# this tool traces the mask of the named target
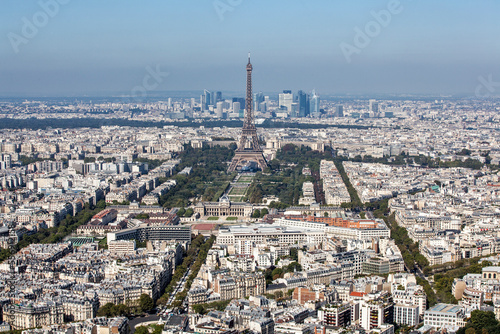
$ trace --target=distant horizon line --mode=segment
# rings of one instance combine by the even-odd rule
[[[381,97],[388,98],[390,97],[399,99],[402,98],[434,98],[457,99],[477,99],[473,94],[467,93],[455,93],[451,94],[435,93],[344,93],[322,92],[315,89],[320,98],[370,98]],[[78,93],[71,94],[67,93],[57,94],[46,94],[36,93],[28,94],[22,93],[0,94],[0,99],[31,99],[36,98],[59,99],[76,99],[80,98],[85,99],[96,98],[100,99],[109,98],[113,99],[130,98],[130,92],[116,91],[115,92],[91,93]],[[161,98],[196,98],[203,94],[203,89],[197,89],[193,90],[178,90],[152,91],[146,96],[137,100],[146,101],[150,99],[157,100]],[[212,92],[220,92],[228,98],[235,97],[245,97],[245,91],[215,90],[206,89]],[[271,96],[277,96],[284,91],[257,91],[253,93],[261,93]],[[489,99],[495,99],[500,98],[500,96],[493,96]],[[294,93],[300,90],[291,90]],[[302,90],[307,92],[309,90]]]

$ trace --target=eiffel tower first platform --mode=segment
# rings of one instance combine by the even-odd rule
[[[238,166],[242,166],[246,162],[256,162],[260,169],[264,170],[267,165],[267,163],[263,155],[263,152],[259,144],[254,120],[253,111],[252,78],[252,65],[250,61],[250,53],[248,59],[248,63],[246,67],[247,72],[246,103],[245,114],[241,137],[239,143],[239,145],[229,167],[228,172],[232,172],[236,170]]]

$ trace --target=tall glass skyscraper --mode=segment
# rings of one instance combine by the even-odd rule
[[[291,90],[283,90],[283,93],[279,94],[279,107],[285,107],[288,112],[291,112],[293,100],[293,95]]]
[[[312,96],[310,100],[310,112],[313,113],[319,113],[320,111],[320,99],[319,95],[316,94],[315,90],[312,91]]]
[[[305,117],[309,116],[310,112],[310,106],[309,95],[301,90],[299,90],[297,94],[298,112],[298,116],[301,117]]]
[[[253,97],[254,107],[254,111],[260,111],[260,103],[264,102],[264,94],[261,92],[257,92],[259,93],[255,93]]]
[[[205,89],[204,92],[204,94],[202,96],[202,110],[206,110],[210,109],[207,107],[212,104],[211,101],[211,92]]]

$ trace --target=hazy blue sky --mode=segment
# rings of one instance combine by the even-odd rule
[[[352,54],[350,64],[341,50],[341,43],[355,46],[355,28],[375,27],[373,13],[387,8],[392,1],[384,0],[270,0],[64,0],[57,13],[44,22],[44,13],[40,3],[55,1],[3,0],[0,15],[0,95],[23,94],[77,95],[119,91],[128,92],[143,82],[144,77],[148,75],[147,66],[169,72],[155,90],[244,90],[246,54],[251,50],[254,67],[254,90],[277,91],[284,89],[316,90],[321,93],[469,93],[473,96],[479,77],[491,75],[500,82],[500,25],[498,20],[500,1],[463,0],[400,0],[399,13],[391,15],[391,22],[373,33],[369,45],[358,48],[359,54]],[[23,25],[37,21],[40,26],[37,33],[23,31]],[[227,11],[216,10],[225,4]]]

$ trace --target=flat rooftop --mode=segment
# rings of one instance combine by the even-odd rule
[[[454,314],[462,310],[463,308],[460,306],[452,304],[446,304],[440,303],[429,309],[428,312],[450,313],[452,313]]]

